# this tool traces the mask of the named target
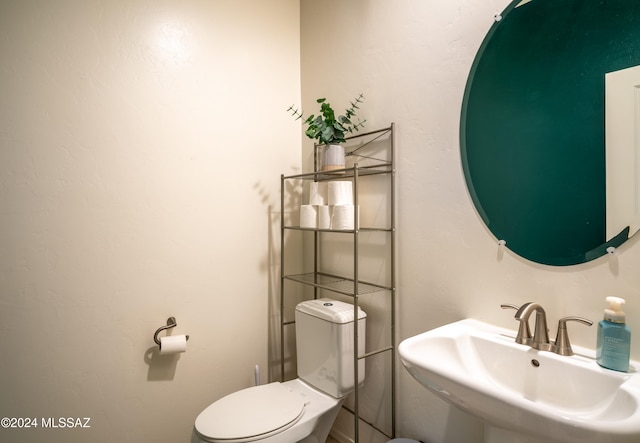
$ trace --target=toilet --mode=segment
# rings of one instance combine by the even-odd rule
[[[297,364],[298,378],[287,382],[276,382],[247,388],[230,394],[211,404],[199,414],[195,421],[191,443],[241,443],[258,441],[262,443],[324,443],[346,396],[354,390],[354,308],[351,304],[324,298],[301,302],[295,308]],[[363,355],[365,344],[366,314],[358,308],[358,352]],[[365,373],[364,360],[358,361],[358,384],[363,383]]]

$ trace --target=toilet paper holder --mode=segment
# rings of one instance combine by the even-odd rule
[[[159,328],[155,331],[154,336],[153,338],[155,343],[159,346],[161,345],[160,341],[158,337],[158,335],[161,331],[169,329],[174,327],[178,325],[177,324],[175,317],[168,317],[166,326],[163,326]],[[186,340],[188,340],[190,335],[186,335]]]

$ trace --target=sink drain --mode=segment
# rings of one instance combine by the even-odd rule
[[[538,360],[534,359],[531,360],[531,365],[536,368],[540,366],[540,362]]]

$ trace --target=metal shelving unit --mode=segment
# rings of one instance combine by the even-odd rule
[[[354,378],[358,380],[359,360],[387,352],[390,357],[390,371],[388,383],[390,384],[390,430],[383,430],[372,421],[360,416],[360,387],[356,385],[353,395],[353,407],[342,406],[354,415],[354,442],[359,442],[360,422],[364,422],[380,433],[390,438],[394,438],[396,434],[396,356],[395,321],[396,317],[395,250],[395,172],[394,168],[395,148],[395,126],[393,122],[389,127],[369,132],[358,134],[348,138],[345,147],[347,158],[352,157],[357,158],[359,162],[350,167],[329,172],[320,172],[317,145],[315,151],[313,172],[288,176],[281,175],[281,228],[280,339],[281,381],[285,379],[285,329],[294,323],[285,319],[286,305],[285,282],[290,281],[312,288],[314,298],[318,298],[319,291],[329,291],[352,299],[356,319],[360,297],[382,291],[386,292],[390,298],[389,303],[389,345],[367,352],[358,348],[358,333],[357,322],[354,322]],[[358,209],[361,181],[363,177],[382,175],[389,177],[386,193],[388,212],[388,221],[384,227],[360,227],[359,211],[354,211],[354,226],[359,228],[347,230],[315,229],[290,226],[285,223],[285,206],[286,182],[290,180],[328,181],[335,180],[353,180],[354,206]],[[360,234],[379,232],[386,236],[388,256],[380,258],[388,261],[389,271],[385,283],[360,280]],[[344,276],[324,271],[320,252],[323,242],[323,237],[328,233],[343,235],[353,243],[353,264],[352,275]],[[310,231],[313,235],[313,272],[287,274],[285,264],[285,235],[287,231]]]

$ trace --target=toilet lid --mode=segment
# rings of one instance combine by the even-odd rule
[[[228,395],[210,405],[196,418],[195,429],[202,437],[215,440],[236,440],[251,441],[252,437],[259,438],[265,438],[265,434],[281,432],[296,423],[303,414],[305,403],[303,398],[278,382],[274,382],[241,390]]]

